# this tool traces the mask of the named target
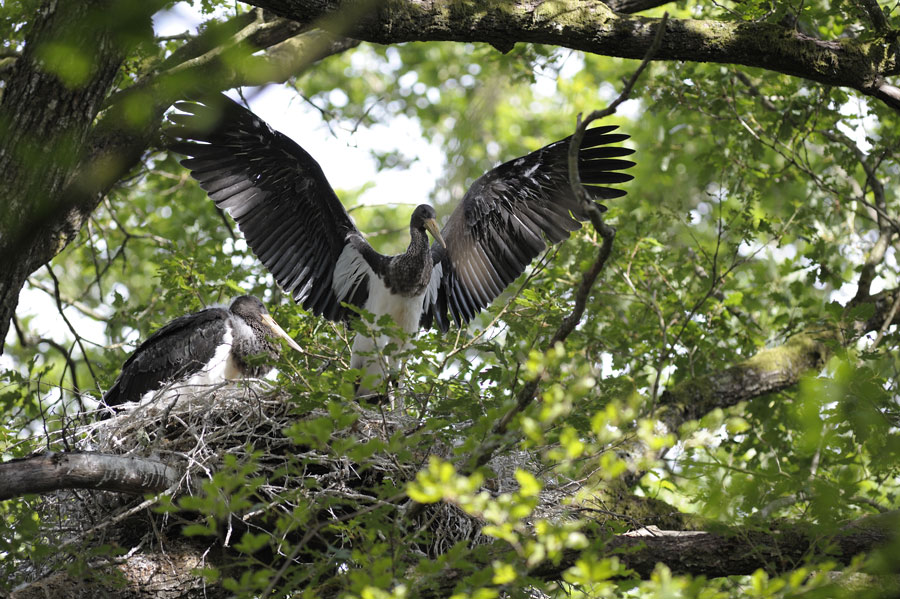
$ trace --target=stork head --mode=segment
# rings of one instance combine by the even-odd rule
[[[229,308],[231,312],[247,321],[253,321],[260,322],[268,328],[271,333],[286,340],[286,341],[291,348],[302,352],[302,348],[295,342],[271,316],[262,302],[254,296],[246,295],[235,298],[232,302]]]
[[[416,229],[422,231],[426,229],[431,232],[432,236],[445,248],[447,247],[438,227],[436,220],[436,212],[432,206],[425,204],[421,204],[416,207],[411,217],[410,224],[411,229]]]
[[[244,295],[236,298],[232,301],[229,307],[231,312],[247,320],[259,320],[262,315],[268,315],[268,311],[264,305],[257,297],[249,295]]]

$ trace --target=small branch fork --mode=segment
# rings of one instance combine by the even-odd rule
[[[582,319],[589,293],[610,256],[616,231],[603,220],[601,211],[595,202],[589,199],[580,178],[578,167],[578,153],[588,125],[592,122],[610,115],[629,97],[636,82],[660,47],[669,14],[665,13],[659,23],[654,39],[642,61],[617,98],[605,109],[591,112],[582,122],[580,113],[577,118],[576,130],[571,139],[568,152],[568,166],[570,182],[574,195],[586,208],[591,222],[603,240],[594,263],[583,275],[575,296],[575,304],[571,313],[564,318],[556,332],[547,344],[546,351],[563,342]],[[515,405],[495,424],[488,439],[476,451],[470,460],[470,470],[474,470],[486,464],[503,444],[503,440],[513,419],[527,408],[534,400],[540,380],[537,378],[526,383],[517,394]]]

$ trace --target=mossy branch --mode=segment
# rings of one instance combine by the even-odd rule
[[[853,305],[869,304],[873,306],[873,314],[864,320],[845,322],[845,331],[833,330],[810,331],[794,336],[783,345],[764,349],[748,359],[725,369],[683,381],[665,391],[660,398],[660,406],[655,415],[672,430],[689,420],[695,420],[717,408],[727,408],[762,395],[777,392],[797,384],[804,375],[822,367],[831,354],[835,345],[849,345],[867,333],[884,331],[892,324],[900,324],[900,315],[896,306],[900,303],[900,289],[890,289],[867,297]]]
[[[282,16],[301,20],[318,19],[326,27],[334,27],[337,33],[366,41],[387,44],[415,41],[483,42],[508,51],[517,42],[549,44],[601,55],[638,59],[645,56],[653,41],[660,19],[619,14],[598,0],[586,2],[580,0],[492,2],[398,0],[370,5],[368,11],[355,11],[355,18],[328,18],[337,15],[347,15],[351,9],[367,3],[351,0],[250,0],[251,4],[269,9]],[[768,22],[670,19],[665,38],[653,60],[709,62],[757,67],[830,85],[851,88],[881,100],[896,110],[900,110],[900,93],[884,79],[900,73],[896,31],[886,30],[865,41],[849,38],[826,40],[811,37],[790,26]]]
[[[793,337],[783,345],[763,350],[750,358],[723,370],[687,380],[664,391],[660,398],[660,408],[655,415],[674,431],[683,422],[696,419],[717,408],[726,408],[755,397],[780,391],[796,384],[804,374],[822,366],[830,352],[821,337],[804,334]]]
[[[795,568],[817,554],[841,564],[849,564],[855,556],[883,546],[894,538],[900,512],[895,511],[857,519],[827,535],[811,526],[787,523],[775,531],[758,529],[751,526],[721,528],[715,532],[705,531],[664,530],[654,525],[618,535],[610,535],[600,526],[592,531],[589,552],[597,556],[616,556],[626,568],[642,579],[648,579],[660,563],[665,564],[672,573],[712,578],[751,574],[760,569],[771,575],[777,575]],[[583,556],[583,550],[566,549],[557,560],[545,560],[527,571],[527,575],[541,580],[557,580]],[[448,597],[460,579],[459,572],[446,569],[439,580],[430,580],[428,586],[415,596],[423,597]],[[485,567],[502,554],[508,559],[508,545],[499,541],[484,553]]]

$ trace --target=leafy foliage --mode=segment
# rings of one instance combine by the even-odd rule
[[[257,294],[306,352],[281,357],[277,384],[289,393],[297,422],[280,433],[296,446],[350,459],[364,476],[372,455],[388,456],[417,473],[406,480],[374,479],[360,502],[298,494],[274,499],[262,491],[261,454],[253,445],[223,461],[193,497],[162,498],[157,514],[187,521],[177,534],[214,543],[234,519],[271,510],[268,528],[248,529],[231,541],[231,560],[205,568],[202,575],[240,597],[277,596],[411,597],[429,594],[485,598],[543,592],[550,596],[741,597],[879,596],[898,565],[891,550],[838,566],[824,550],[786,572],[765,572],[715,579],[673,573],[664,563],[643,579],[603,549],[611,535],[657,522],[660,513],[623,513],[621,496],[663,501],[706,526],[767,530],[786,520],[826,538],[851,519],[899,508],[898,328],[887,321],[859,330],[874,313],[871,303],[850,304],[861,278],[873,283],[872,292],[897,289],[898,113],[853,93],[742,66],[684,63],[653,63],[624,111],[608,120],[630,134],[638,163],[626,197],[608,203],[607,221],[617,229],[613,258],[588,298],[587,315],[565,343],[547,348],[547,341],[573,307],[574,291],[602,241],[589,225],[549,251],[467,330],[424,333],[411,343],[400,385],[415,428],[363,442],[351,432],[358,421],[350,401],[358,373],[348,370],[351,327],[392,326],[362,316],[349,328],[315,319],[284,298],[237,232],[168,152],[150,151],[138,173],[114,189],[71,245],[31,279],[26,297],[48,296],[72,326],[48,333],[38,324],[44,315],[22,317],[2,359],[0,450],[6,460],[40,449],[39,440],[85,416],[136,344],[173,317],[243,293]],[[577,113],[603,106],[615,96],[635,63],[525,43],[503,55],[487,45],[444,42],[360,47],[324,60],[286,84],[329,127],[350,132],[409,119],[446,158],[429,198],[445,216],[475,178],[492,166],[571,134]],[[714,409],[674,430],[663,429],[658,415],[665,391],[723,371],[801,333],[819,335],[831,352],[824,367],[779,390]],[[861,30],[859,13],[818,1],[796,7],[752,1],[727,9],[717,3],[680,4],[675,12],[728,20],[794,20],[797,27],[830,38]],[[483,524],[478,543],[459,542],[439,554],[431,553],[432,532],[404,521],[396,506],[407,497],[423,505],[452,506]],[[40,562],[48,552],[39,512],[27,498],[0,504],[0,556]],[[356,206],[366,188],[347,190],[332,180],[359,226],[381,251],[403,251],[410,206]],[[497,442],[504,453],[528,452],[535,463],[515,469],[513,489],[491,488],[497,473],[468,461],[487,442]],[[142,44],[119,73],[120,90],[178,50],[182,40]],[[540,495],[558,481],[579,481],[570,519],[546,517],[538,511]],[[35,3],[12,2],[0,9],[0,28],[13,49]],[[539,398],[517,413],[502,439],[492,439],[493,425],[512,409],[524,384],[539,380]],[[371,152],[380,170],[402,169],[417,161],[417,147]],[[560,577],[547,581],[539,569],[573,553],[578,556]],[[296,456],[283,474],[296,477],[316,464]],[[222,14],[218,3],[203,0],[203,14]],[[8,587],[23,573],[4,569]],[[83,567],[94,554],[69,558]]]

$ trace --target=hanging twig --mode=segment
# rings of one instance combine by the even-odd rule
[[[594,263],[583,275],[575,296],[575,304],[570,314],[564,318],[556,332],[548,343],[545,351],[549,351],[558,343],[563,342],[574,329],[583,316],[588,296],[597,278],[608,260],[615,235],[615,229],[604,222],[601,211],[595,202],[589,199],[582,184],[578,170],[578,153],[588,125],[593,121],[613,114],[619,105],[629,97],[638,78],[647,66],[659,47],[666,27],[668,12],[660,21],[654,40],[641,63],[618,96],[607,108],[590,113],[584,121],[578,116],[576,130],[570,141],[568,156],[569,177],[573,193],[585,206],[591,222],[603,240]],[[489,437],[473,454],[468,471],[474,470],[488,462],[500,446],[504,444],[503,439],[512,420],[529,406],[534,399],[540,380],[536,378],[523,385],[516,397],[516,402],[494,426]]]
[[[86,304],[70,297],[65,296],[60,292],[60,299],[67,305],[77,310],[86,316],[100,322],[108,322],[109,316],[103,314],[92,308]],[[35,277],[29,277],[26,282],[32,287],[42,291],[51,296],[56,297],[56,290]]]
[[[59,281],[49,263],[47,263],[47,270],[53,280],[54,286],[54,293],[58,310],[63,320],[73,335],[83,355],[84,361],[93,380],[96,389],[101,389],[99,381],[94,371],[85,348],[82,342],[82,338],[78,333],[65,314],[63,302],[61,298]]]

